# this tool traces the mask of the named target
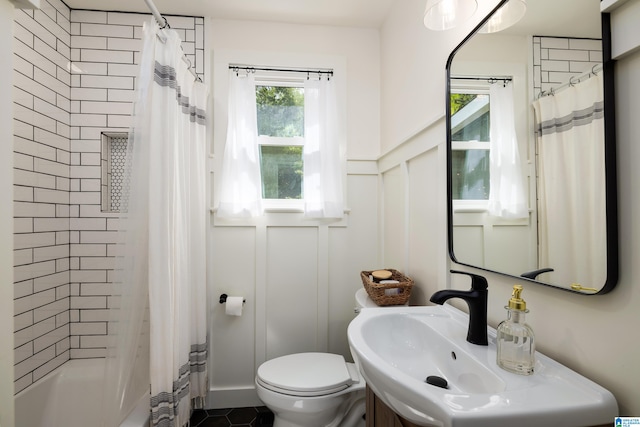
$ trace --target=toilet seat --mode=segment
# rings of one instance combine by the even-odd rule
[[[278,393],[295,396],[310,397],[327,395],[340,392],[359,380],[358,373],[348,366],[343,356],[329,353],[298,353],[275,358],[264,363],[258,368],[257,377],[257,382],[265,388]]]

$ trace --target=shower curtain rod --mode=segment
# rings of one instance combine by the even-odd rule
[[[300,68],[296,69],[292,68],[284,68],[268,67],[254,66],[244,65],[230,64],[228,69],[232,70],[262,71],[289,72],[294,72],[312,74],[326,74],[332,77],[334,72],[333,69],[304,69]]]
[[[547,91],[541,91],[538,96],[538,98],[545,96],[553,95],[557,92],[567,87],[572,86],[582,81],[582,79],[589,78],[593,75],[597,75],[598,72],[602,71],[603,67],[602,64],[595,64],[590,71],[586,72],[577,76],[571,76],[568,82],[560,85]]]
[[[167,28],[171,28],[166,18],[162,16],[162,15],[157,8],[153,2],[153,0],[144,0],[158,24],[159,24],[161,29]],[[196,80],[202,82],[201,78],[196,74],[195,70],[193,70],[191,61],[186,57],[183,52],[182,59],[183,61],[188,64],[188,68],[189,72],[193,75]]]

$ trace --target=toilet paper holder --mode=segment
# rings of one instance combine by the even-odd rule
[[[219,299],[219,303],[222,304],[226,303],[228,295],[224,293],[220,295]],[[243,304],[246,303],[246,299],[243,298]]]

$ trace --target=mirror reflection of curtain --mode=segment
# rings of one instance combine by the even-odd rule
[[[539,201],[539,253],[540,267],[555,268],[550,282],[556,283],[590,285],[600,286],[606,279],[606,214],[603,99],[603,80],[601,73],[551,96],[543,97],[533,103],[536,119],[536,133],[538,149],[539,175],[538,197]]]
[[[491,102],[490,115],[490,189],[488,210],[491,215],[507,219],[528,218],[528,206],[515,127],[512,83],[499,83],[491,84],[490,91],[490,98]]]

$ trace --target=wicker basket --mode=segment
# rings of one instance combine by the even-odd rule
[[[391,272],[392,276],[387,280],[394,280],[400,283],[379,283],[373,282],[370,278],[372,271],[361,271],[361,278],[368,295],[378,306],[403,305],[409,300],[414,282],[412,279],[393,269],[384,269]]]

